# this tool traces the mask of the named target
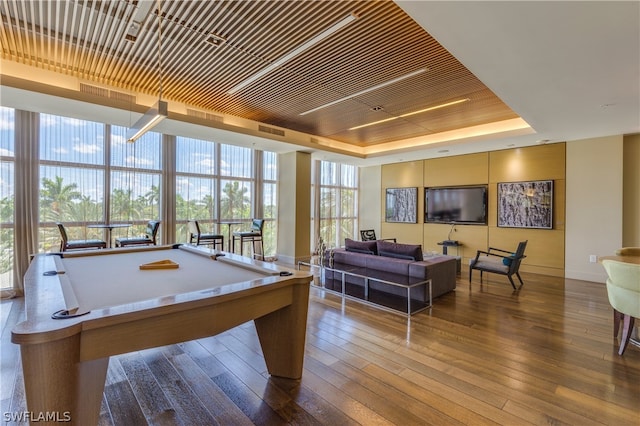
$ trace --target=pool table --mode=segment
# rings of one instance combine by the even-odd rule
[[[88,425],[97,423],[110,356],[215,335],[250,320],[254,320],[268,371],[271,375],[299,380],[302,373],[310,281],[311,275],[229,253],[187,245],[175,245],[60,253],[35,256],[25,276],[26,320],[12,329],[12,342],[20,345],[28,411],[35,413],[57,413],[70,416],[72,424]],[[141,265],[157,265],[157,261],[175,264],[157,269],[142,269]]]

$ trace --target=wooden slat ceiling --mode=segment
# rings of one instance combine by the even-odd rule
[[[3,58],[137,93],[161,95],[163,100],[180,102],[198,109],[232,115],[360,146],[367,146],[518,117],[507,106],[392,1],[176,1],[148,2],[128,0],[110,1],[39,1],[14,0],[0,2],[1,19],[0,38]],[[332,35],[236,93],[226,93],[233,87],[352,13],[358,18]],[[301,113],[421,69],[427,71],[388,86],[354,97],[305,115]],[[356,130],[352,127],[460,99],[470,99],[461,104],[405,117]],[[135,21],[140,25],[135,42],[125,40]],[[213,34],[223,40],[217,47],[205,41]]]

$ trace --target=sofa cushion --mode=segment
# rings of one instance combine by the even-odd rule
[[[409,266],[411,263],[411,261],[395,258],[390,258],[390,257],[382,259],[378,256],[366,256],[366,267],[369,269],[383,271],[394,274],[399,274],[404,276],[408,276],[409,272]]]
[[[377,255],[377,246],[376,241],[358,241],[347,238],[345,240],[345,249],[348,251],[366,254],[372,254]]]
[[[396,243],[388,241],[378,240],[376,242],[378,255],[408,260],[419,261],[423,260],[423,255],[421,245],[417,245]]]
[[[331,265],[332,263],[343,264],[361,267],[366,267],[366,259],[369,257],[373,257],[378,258],[378,256],[358,253],[353,252],[349,252],[345,249],[336,248],[338,249],[327,250],[327,252],[331,252],[331,256],[326,256],[328,257],[325,262],[325,265]]]

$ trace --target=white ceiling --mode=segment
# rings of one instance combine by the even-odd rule
[[[511,108],[533,127],[537,133],[500,141],[490,141],[485,144],[490,149],[501,149],[512,143],[518,146],[544,140],[553,142],[568,141],[640,132],[640,1],[562,1],[512,1],[508,2],[462,1],[437,2],[425,1],[395,1],[415,20]],[[451,147],[449,154],[465,148]]]

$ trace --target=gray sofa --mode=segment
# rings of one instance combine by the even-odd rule
[[[323,261],[325,265],[331,269],[353,271],[359,274],[365,271],[373,278],[402,283],[406,283],[431,279],[432,283],[432,299],[456,289],[457,266],[456,258],[452,256],[438,255],[424,259],[420,245],[403,244],[380,240],[363,242],[346,239],[344,248],[326,250]],[[369,286],[371,292],[400,297],[406,301],[406,289],[370,280]],[[364,297],[364,280],[355,276],[345,275],[346,293],[355,297]],[[325,289],[342,292],[342,273],[326,270],[324,280]],[[411,299],[423,303],[428,302],[428,294],[425,287],[416,287],[411,294]]]

